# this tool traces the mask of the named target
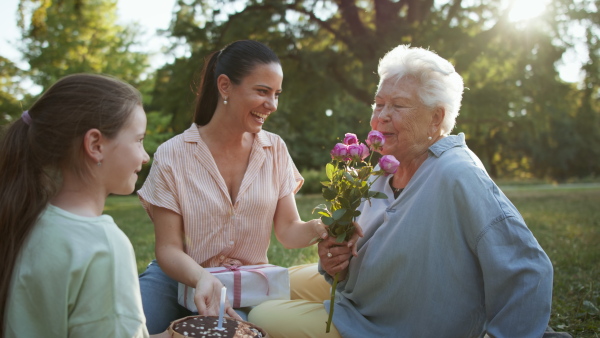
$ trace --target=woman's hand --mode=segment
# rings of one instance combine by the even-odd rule
[[[337,243],[335,238],[329,237],[321,241],[318,245],[318,252],[322,268],[330,275],[333,276],[337,273],[340,273],[339,278],[340,281],[345,279],[349,264],[349,260],[351,256],[357,256],[356,245],[356,241],[361,237],[363,237],[363,233],[361,227],[356,223],[354,223],[356,231],[348,242]]]
[[[318,240],[322,240],[327,239],[328,235],[328,227],[320,220],[322,219],[314,219],[306,223],[311,224],[313,228],[315,233],[317,234]]]
[[[351,247],[348,247],[347,243],[337,243],[335,238],[330,237],[318,243],[318,252],[320,259],[321,266],[329,275],[333,276],[337,273],[340,273],[338,281],[344,280],[347,273],[347,269],[349,264],[349,260],[352,255],[352,251]]]
[[[364,236],[362,229],[358,223],[354,222],[353,223],[355,229],[354,233],[351,237],[349,241],[347,242],[347,246],[352,249],[352,255],[356,257],[358,257],[357,249],[355,248],[358,246],[354,245],[357,243],[358,239]]]
[[[223,286],[221,282],[209,272],[203,269],[202,275],[195,288],[194,301],[200,315],[219,316],[221,290]],[[226,314],[238,320],[243,320],[234,310],[230,305],[229,301],[226,297],[225,306],[225,314]]]

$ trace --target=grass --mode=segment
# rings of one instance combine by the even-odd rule
[[[565,331],[576,337],[600,337],[600,184],[591,184],[565,188],[545,185],[535,186],[526,185],[508,186],[503,189],[522,214],[531,230],[554,264],[554,279],[553,306],[550,324],[556,331]],[[131,240],[136,252],[138,271],[141,272],[154,256],[154,234],[152,224],[135,195],[124,197],[110,197],[107,202],[105,212],[111,215]],[[273,236],[268,254],[271,263],[287,267],[317,261],[318,257],[315,246],[303,249],[286,250]],[[322,201],[320,195],[304,195],[297,198],[298,207],[303,220],[312,218],[311,209]]]

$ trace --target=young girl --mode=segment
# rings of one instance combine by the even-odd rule
[[[129,194],[133,192],[138,173],[149,158],[143,147],[146,119],[139,92],[131,86],[114,78],[98,75],[79,74],[64,77],[46,91],[23,116],[4,131],[0,145],[0,250],[2,276],[0,280],[0,326],[5,337],[89,337],[148,337],[142,308],[133,249],[128,239],[109,215],[101,215],[108,194]]]

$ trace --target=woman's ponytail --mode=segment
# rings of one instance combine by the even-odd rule
[[[194,115],[194,123],[200,126],[203,126],[209,123],[216,109],[219,96],[216,80],[217,76],[215,72],[216,66],[221,51],[217,51],[210,54],[205,60],[201,75],[201,83],[198,91],[196,107]]]

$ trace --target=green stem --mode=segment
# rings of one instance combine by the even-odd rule
[[[335,291],[337,286],[339,274],[339,272],[335,274],[334,279],[331,290],[330,308],[329,313],[326,329],[326,333],[330,333],[330,326],[331,326],[334,309],[335,297]]]

